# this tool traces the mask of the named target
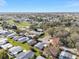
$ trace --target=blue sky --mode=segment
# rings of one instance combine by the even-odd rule
[[[79,12],[79,0],[0,0],[0,12]]]

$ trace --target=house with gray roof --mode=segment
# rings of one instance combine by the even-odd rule
[[[16,41],[18,41],[18,39],[22,38],[22,36],[14,36],[12,39]]]
[[[71,53],[66,51],[62,51],[59,56],[59,59],[76,59],[77,58],[76,55],[71,54]]]
[[[16,33],[12,33],[7,36],[7,37],[12,38],[16,35]]]
[[[11,48],[8,50],[8,51],[11,56],[15,56],[20,52],[23,50],[20,46],[15,46]]]
[[[45,43],[41,42],[39,42],[34,46],[41,50],[44,48]]]
[[[36,59],[47,59],[41,56],[37,56]]]
[[[13,33],[10,32],[7,32],[3,35],[7,36]]]
[[[30,45],[33,45],[37,43],[35,40],[32,39],[26,42]]]
[[[12,39],[16,41],[20,38],[18,36],[14,36]]]
[[[18,41],[21,42],[25,42],[29,40],[29,38],[27,37],[21,37],[23,38],[19,38]]]
[[[5,43],[7,44],[1,45],[1,49],[2,48],[5,50],[11,48],[13,45],[9,43]]]
[[[28,59],[34,57],[34,52],[30,50],[26,52],[22,52],[17,55],[15,59]]]

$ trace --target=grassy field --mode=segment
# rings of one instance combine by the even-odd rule
[[[16,23],[12,20],[7,20],[7,21],[10,25]]]
[[[16,23],[17,26],[20,27],[24,27],[32,25],[28,22],[24,22],[24,21],[20,23]]]
[[[14,24],[18,27],[24,27],[32,25],[31,24],[31,23],[23,21],[19,23],[17,23],[12,20],[8,20],[7,22],[11,25]]]

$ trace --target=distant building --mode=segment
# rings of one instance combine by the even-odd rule
[[[41,28],[37,29],[38,32],[43,32],[43,29],[39,29]]]
[[[44,32],[32,31],[30,31],[31,33],[32,34],[40,36],[40,35],[44,34]]]

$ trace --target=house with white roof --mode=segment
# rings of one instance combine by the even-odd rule
[[[0,38],[0,46],[7,43],[7,39],[5,38]]]
[[[0,34],[4,34],[9,31],[4,30],[0,30]]]
[[[7,43],[5,44],[0,46],[5,50],[12,47],[13,45],[9,43]]]

